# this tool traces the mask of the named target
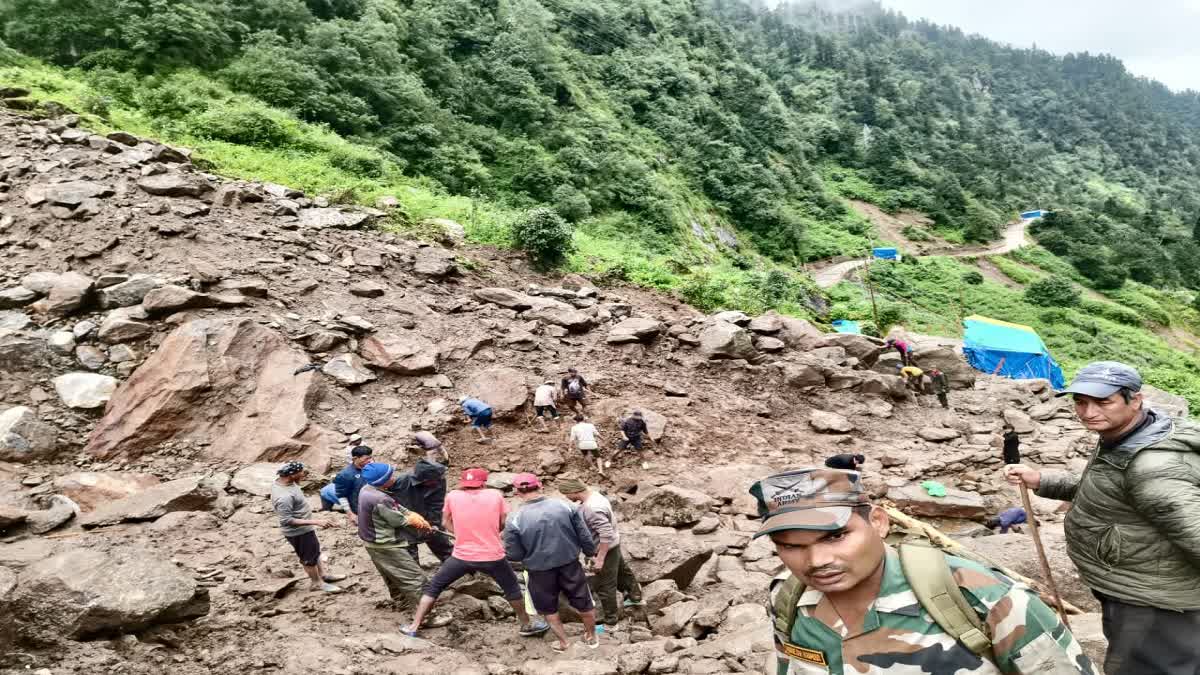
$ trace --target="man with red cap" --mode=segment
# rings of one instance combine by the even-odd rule
[[[542,634],[550,628],[544,620],[531,621],[524,604],[522,592],[515,573],[505,557],[505,550],[500,536],[509,510],[501,491],[485,488],[489,473],[480,467],[463,470],[458,487],[446,495],[442,513],[444,528],[456,536],[451,556],[445,560],[425,588],[412,622],[403,632],[414,637],[423,619],[439,596],[446,588],[465,575],[480,572],[489,575],[501,588],[520,620],[519,634],[524,637]]]
[[[559,594],[565,595],[569,604],[579,612],[584,626],[584,645],[594,650],[600,645],[596,634],[594,604],[583,567],[578,559],[581,552],[590,557],[596,556],[597,547],[579,509],[563,500],[547,498],[542,492],[542,484],[535,474],[521,473],[512,480],[516,493],[524,505],[510,516],[504,530],[504,547],[509,560],[523,563],[528,573],[528,588],[535,610],[546,618],[559,642],[551,648],[560,653],[568,649],[565,630],[558,614]]]

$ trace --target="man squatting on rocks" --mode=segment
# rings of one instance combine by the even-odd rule
[[[596,633],[594,605],[584,570],[579,561],[580,552],[592,558],[597,552],[597,548],[578,508],[559,499],[549,499],[543,494],[541,481],[534,474],[522,472],[513,479],[515,492],[524,505],[509,517],[503,535],[505,552],[508,560],[523,563],[528,575],[528,590],[535,610],[546,618],[558,641],[552,648],[561,653],[568,649],[565,630],[558,614],[559,594],[565,595],[570,606],[579,611],[584,627],[583,645],[594,650],[599,647]]]
[[[311,582],[310,589],[334,593],[341,592],[340,588],[330,583],[346,579],[345,575],[327,573],[322,566],[320,544],[315,531],[316,527],[333,527],[334,522],[311,518],[312,509],[299,484],[309,475],[303,463],[293,461],[285,464],[277,470],[277,478],[273,483],[271,489],[272,506],[279,519],[281,531],[293,548]]]
[[[519,634],[523,637],[544,634],[549,628],[548,624],[540,619],[532,622],[525,608],[522,591],[515,573],[506,558],[501,536],[509,510],[502,492],[485,487],[489,473],[481,468],[470,468],[463,471],[458,488],[446,496],[443,515],[446,529],[456,535],[452,555],[444,561],[426,587],[411,624],[403,632],[414,637],[423,619],[444,590],[464,575],[482,572],[491,577],[500,587],[519,619]]]
[[[871,675],[886,673],[941,675],[1030,675],[1093,674],[1095,669],[1053,611],[1025,586],[981,565],[924,546],[902,545],[898,551],[884,542],[889,530],[888,514],[870,503],[857,472],[809,468],[768,476],[751,487],[763,523],[756,536],[770,536],[787,571],[772,582],[769,609],[775,627],[776,675],[822,674]],[[936,620],[929,608],[945,610],[948,605],[956,610]]]
[[[1147,408],[1141,391],[1143,382],[1137,370],[1121,362],[1094,362],[1082,368],[1062,395],[1072,395],[1077,416],[1088,429],[1099,433],[1098,443],[1082,476],[1063,471],[1041,471],[1019,464],[1004,467],[1009,481],[1033,488],[1040,497],[1074,502],[1064,521],[1067,549],[1081,576],[1101,602],[1104,634],[1109,643],[1103,671],[1108,675],[1171,675],[1200,673],[1200,425]]]
[[[395,609],[405,611],[416,607],[426,580],[425,574],[408,550],[408,546],[431,531],[432,527],[423,516],[402,506],[386,491],[394,485],[397,476],[392,466],[382,463],[369,463],[362,469],[362,476],[366,484],[359,494],[358,519],[358,533],[370,558],[385,582]],[[446,625],[450,620],[449,615],[432,618],[427,625],[432,626]]]
[[[346,513],[352,523],[357,523],[356,513],[359,493],[364,483],[361,477],[362,467],[371,462],[373,451],[369,446],[359,445],[350,451],[351,458],[350,463],[337,474],[331,483],[322,488],[319,493],[322,504],[322,510],[329,511],[340,505],[342,511]]]
[[[559,481],[558,488],[566,498],[577,504],[591,534],[597,543],[597,551],[591,562],[597,571],[596,582],[597,595],[600,599],[602,614],[597,620],[611,635],[621,618],[617,602],[617,590],[621,591],[625,597],[624,605],[631,608],[642,604],[642,589],[621,549],[616,515],[609,500],[603,495],[593,490],[576,478],[566,478]]]

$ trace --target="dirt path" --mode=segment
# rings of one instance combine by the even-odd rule
[[[951,257],[970,257],[992,255],[1001,255],[1023,247],[1027,242],[1026,231],[1031,220],[1020,220],[1006,225],[1001,244],[986,248],[974,247],[970,249],[941,253],[935,253],[930,255],[941,255]],[[866,259],[841,262],[815,272],[814,279],[819,288],[829,288],[844,280],[852,271],[861,267],[866,263]]]

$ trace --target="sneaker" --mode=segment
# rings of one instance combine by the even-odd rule
[[[623,607],[638,607],[643,605],[643,601],[626,598],[623,602]]]
[[[345,580],[348,576],[345,574],[327,574],[322,577],[323,581],[328,582],[335,582]]]
[[[406,628],[402,628],[398,631],[402,634],[409,637],[416,638],[418,637],[418,631],[414,630],[410,630]]]
[[[582,644],[589,649],[595,650],[599,648],[599,641],[598,636],[594,635],[590,637],[591,638],[586,637],[582,640]]]
[[[341,588],[337,586],[327,582],[323,582],[318,586],[312,586],[310,590],[317,590],[328,593],[338,593],[343,592]]]
[[[550,628],[547,622],[543,620],[537,620],[531,622],[529,626],[520,629],[518,634],[522,637],[531,637],[541,635],[547,632]]]
[[[446,626],[453,622],[453,616],[448,613],[438,613],[431,615],[427,615],[421,626],[423,628],[438,628]]]

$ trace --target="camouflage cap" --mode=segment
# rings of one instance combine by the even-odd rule
[[[756,498],[759,516],[762,520],[762,525],[754,537],[791,529],[830,531],[841,529],[850,521],[853,506],[869,504],[869,496],[863,489],[860,472],[825,468],[807,468],[771,475],[757,482],[750,488],[750,493]]]

